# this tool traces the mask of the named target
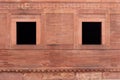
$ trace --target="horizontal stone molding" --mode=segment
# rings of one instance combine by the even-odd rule
[[[3,3],[0,3],[0,9],[21,9],[23,10],[26,9],[24,10],[29,9],[36,9],[51,8],[71,8],[86,9],[119,9],[120,5],[119,3],[98,3],[90,2],[92,3],[86,2],[41,2],[35,3],[37,2],[9,2],[11,3],[7,2],[9,3],[5,2],[1,2]]]
[[[30,73],[32,72],[37,73],[44,73],[57,72],[120,72],[120,68],[63,68],[65,67],[61,68],[62,67],[59,68],[56,67],[52,68],[35,68],[37,69],[33,68],[0,68],[0,72],[9,72],[22,73],[26,72],[25,73],[27,72]]]

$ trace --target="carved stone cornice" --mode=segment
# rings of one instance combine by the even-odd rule
[[[72,8],[87,9],[110,9],[108,8],[112,9],[110,8],[114,9],[118,7],[120,7],[120,4],[118,3],[85,3],[79,2],[77,3],[73,2],[75,3],[67,2],[66,3],[60,2],[55,2],[51,3],[53,2],[46,3],[48,2],[44,2],[34,3],[36,2],[30,3],[26,2],[16,3],[18,2],[14,3],[16,2],[12,2],[10,3],[0,3],[0,9],[24,9],[22,10],[27,9],[36,9],[51,8]]]
[[[27,73],[25,72],[31,73],[29,72],[41,73],[46,72],[44,73],[55,72],[120,72],[120,68],[43,68],[39,69],[27,68],[21,68],[23,69],[19,68],[9,68],[7,69],[0,69],[0,72],[10,72],[23,73]]]

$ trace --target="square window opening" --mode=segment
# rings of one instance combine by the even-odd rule
[[[15,41],[17,41],[17,45],[36,45],[36,22],[16,22],[16,30],[17,28],[16,32],[16,36],[17,40]]]
[[[102,28],[102,22],[82,22],[82,44],[85,45],[101,45],[102,43],[102,32],[101,34],[102,30],[101,32]]]

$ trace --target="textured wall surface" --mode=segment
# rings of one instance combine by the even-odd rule
[[[66,72],[62,73],[0,73],[0,80],[119,80],[120,78],[120,73],[112,72],[113,73],[107,72],[102,72],[104,73],[100,72],[86,72],[82,73],[84,72],[76,73],[72,73],[74,72],[68,73],[64,73]]]
[[[120,0],[0,0],[0,80],[120,80],[120,23]],[[16,21],[36,21],[37,25],[37,45],[16,45]],[[82,44],[81,23],[84,21],[93,21],[102,22],[102,45],[91,45],[87,46]]]

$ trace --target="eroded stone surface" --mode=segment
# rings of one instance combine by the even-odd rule
[[[23,74],[21,73],[0,73],[0,80],[23,80]]]
[[[120,80],[120,72],[104,72],[103,75],[103,79],[104,79],[108,80],[106,79],[110,80],[108,79],[114,79],[112,80],[117,79],[119,79]]]
[[[78,80],[102,80],[102,74],[100,73],[88,72],[89,73],[86,72],[84,73],[77,73],[76,76]]]
[[[25,73],[24,76],[24,80],[42,80],[43,78],[43,74],[39,73]]]
[[[59,79],[75,79],[75,74],[73,73],[45,73],[47,74],[42,74],[44,75],[43,78],[43,79],[47,80],[45,79],[49,79],[53,80],[56,79],[54,80]]]

